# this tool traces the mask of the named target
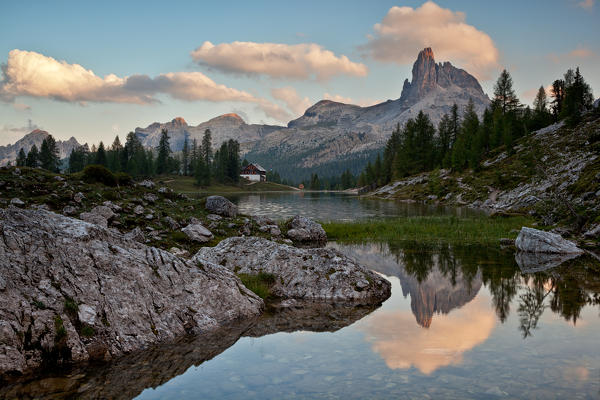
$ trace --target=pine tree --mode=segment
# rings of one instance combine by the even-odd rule
[[[39,154],[37,146],[34,144],[30,149],[27,155],[26,162],[26,166],[28,167],[35,168],[39,166]]]
[[[187,132],[185,135],[183,147],[182,152],[182,172],[185,177],[189,174],[189,152],[190,154]]]
[[[534,104],[534,108],[537,113],[545,113],[547,110],[547,97],[546,92],[542,84],[539,89],[533,104]]]
[[[107,166],[107,159],[104,145],[102,141],[101,141],[96,152],[95,159],[95,163],[99,165]]]
[[[54,172],[59,172],[59,152],[57,147],[56,142],[52,135],[49,135],[43,140],[39,156],[40,164],[42,168]]]
[[[171,151],[170,149],[168,132],[166,129],[162,129],[159,144],[157,147],[157,151],[158,153],[156,161],[156,173],[160,175],[168,172],[169,162],[169,158]]]
[[[451,120],[448,114],[444,114],[441,119],[438,125],[438,138],[437,163],[442,164],[447,163],[448,155],[450,154],[451,142]]]
[[[203,159],[203,161],[206,166],[206,172],[210,179],[213,173],[212,174],[211,166],[213,161],[211,133],[210,129],[206,129],[203,136],[201,148],[200,155]]]
[[[109,163],[109,168],[113,171],[119,172],[123,170],[122,163],[122,157],[123,147],[121,143],[118,134],[114,140],[111,146],[110,152]]]
[[[553,82],[552,87],[551,94],[554,99],[552,103],[552,113],[555,119],[558,120],[560,115],[562,111],[562,107],[565,94],[565,81],[561,79],[558,79]]]
[[[393,161],[396,153],[401,142],[400,135],[401,135],[399,123],[393,131],[392,134],[386,143],[386,146],[384,152],[382,170],[383,168],[383,183],[385,184],[391,181],[393,175],[392,170]]]
[[[571,69],[565,75],[565,94],[563,114],[565,114],[560,116],[567,119],[567,123],[571,126],[576,125],[581,119],[581,114],[582,112],[591,108],[593,100],[592,92],[590,86],[585,81],[580,71],[578,66],[573,74]],[[572,78],[567,81],[567,75],[570,71],[572,74]]]
[[[241,166],[239,154],[240,149],[239,144],[236,140],[230,139],[227,144],[228,153],[227,158],[227,176],[231,182],[235,183],[239,182]]]
[[[494,87],[494,98],[493,102],[495,106],[500,108],[503,114],[517,110],[520,106],[519,100],[514,92],[512,78],[506,69],[504,68]]]
[[[16,165],[17,167],[21,167],[26,166],[26,156],[25,152],[23,148],[21,148],[16,159]]]
[[[195,137],[192,141],[191,151],[190,162],[190,175],[196,175],[196,170],[198,162],[199,156],[199,150],[196,138]]]
[[[83,147],[73,148],[69,157],[69,164],[68,169],[70,173],[74,173],[83,170],[86,164],[86,152]]]

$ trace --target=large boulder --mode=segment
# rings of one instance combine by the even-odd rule
[[[183,228],[182,231],[191,240],[196,242],[205,243],[213,239],[213,235],[207,228],[202,225],[198,223],[192,223]]]
[[[101,226],[106,228],[109,220],[115,217],[117,215],[107,206],[101,205],[95,207],[88,212],[84,212],[80,214],[80,218],[85,221],[91,223]]]
[[[320,224],[316,223],[312,219],[298,215],[297,215],[287,222],[288,231],[286,236],[296,242],[303,243],[314,243],[323,244],[327,242],[327,237],[326,233]]]
[[[214,196],[209,196],[206,200],[205,208],[211,213],[227,217],[237,217],[237,206],[223,196],[213,195]]]
[[[275,297],[291,299],[341,301],[358,302],[364,304],[377,304],[388,298],[391,293],[391,284],[379,275],[360,265],[336,250],[328,248],[318,248],[306,249],[278,243],[260,237],[232,237],[221,241],[217,246],[201,248],[192,259],[201,263],[206,261],[223,266],[237,273],[256,275],[262,272],[275,276],[271,292]]]
[[[564,239],[560,235],[535,229],[534,228],[522,227],[522,228],[515,242],[517,249],[524,252],[539,253],[582,254],[583,250],[579,249],[574,242]]]
[[[225,268],[206,262],[201,265],[179,258],[168,252],[136,242],[106,228],[43,210],[25,210],[11,207],[0,211],[0,284],[0,378],[5,374],[21,373],[50,361],[63,362],[109,359],[190,333],[208,332],[240,319],[252,318],[260,313],[264,303],[244,286],[236,276]]]

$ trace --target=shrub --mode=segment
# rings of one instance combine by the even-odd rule
[[[133,179],[132,178],[129,174],[123,172],[119,172],[115,174],[115,175],[117,182],[120,186],[129,186],[133,183]]]
[[[89,337],[87,338],[94,336],[95,332],[94,328],[88,325],[84,325],[81,329],[81,335],[84,337]]]
[[[87,183],[101,183],[108,186],[116,186],[118,182],[117,177],[109,170],[105,167],[101,165],[90,165],[85,167],[82,173],[82,179]]]
[[[272,274],[261,272],[256,275],[247,274],[243,273],[238,273],[237,275],[246,287],[264,300],[272,297],[271,288],[275,282],[275,276]]]

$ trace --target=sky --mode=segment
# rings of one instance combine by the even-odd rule
[[[224,113],[237,112],[246,122],[285,125],[322,98],[365,106],[400,97],[403,81],[411,78],[412,64],[423,47],[432,47],[437,62],[449,61],[476,76],[487,94],[492,96],[494,83],[503,67],[512,74],[515,89],[523,103],[530,104],[539,86],[547,87],[568,69],[578,65],[597,98],[600,94],[600,0],[462,1],[306,1],[299,2],[265,1],[191,2],[177,1],[114,1],[92,2],[70,1],[1,1],[0,11],[0,145],[13,143],[34,128],[44,129],[63,141],[74,135],[81,143],[111,143],[117,133],[122,138],[136,128],[182,116],[192,126]]]

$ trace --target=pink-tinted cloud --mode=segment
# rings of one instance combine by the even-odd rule
[[[491,73],[498,68],[499,53],[493,41],[488,34],[466,23],[466,17],[464,13],[442,8],[432,1],[428,1],[417,8],[405,7],[392,7],[380,23],[374,25],[374,34],[369,36],[369,42],[361,48],[376,60],[386,62],[394,62],[400,64],[412,63],[419,51],[426,47],[432,47],[438,59],[451,61],[480,78],[486,79],[491,77]]]
[[[547,56],[551,61],[555,63],[570,62],[576,62],[582,60],[591,58],[597,56],[597,54],[587,47],[581,45],[576,48],[570,51],[563,53],[552,53]]]
[[[326,92],[323,96],[324,99],[342,103],[349,104],[360,105],[358,106],[365,107],[370,106],[382,102],[377,100],[369,99],[354,99],[337,94],[331,94]]]
[[[595,0],[583,0],[577,3],[578,6],[587,10],[591,10],[594,6],[595,2]]]
[[[305,110],[310,107],[312,103],[310,101],[308,97],[301,97],[293,87],[286,86],[288,87],[277,88],[271,89],[271,95],[276,99],[281,101],[285,103],[286,107],[292,111],[296,117],[297,116],[304,114]]]
[[[429,328],[425,329],[414,323],[414,316],[408,311],[379,311],[368,320],[368,324],[364,324],[362,328],[366,333],[368,341],[372,343],[373,350],[381,355],[388,367],[392,369],[406,369],[414,367],[425,374],[429,374],[442,367],[462,363],[464,353],[484,342],[491,334],[495,326],[496,317],[489,307],[489,299],[484,296],[479,296],[461,308],[453,311],[446,315],[437,315],[434,324]]]
[[[3,70],[3,79],[0,83],[0,98],[11,101],[20,96],[55,99],[61,101],[85,104],[89,102],[102,102],[146,104],[159,102],[157,95],[164,94],[183,101],[240,102],[255,104],[269,116],[282,121],[289,116],[281,107],[247,92],[219,84],[200,72],[171,72],[152,77],[145,75],[134,75],[122,78],[112,74],[102,77],[78,64],[71,64],[34,52],[15,49],[9,52],[8,60]]]
[[[326,80],[334,76],[345,75],[362,77],[367,75],[369,69],[363,64],[350,61],[347,56],[343,55],[338,56],[316,44],[310,43],[292,45],[276,43],[234,42],[215,45],[207,41],[191,53],[192,58],[199,64],[214,68],[224,72],[238,73],[250,75],[263,75],[278,78],[309,79],[313,77],[319,80]]]

